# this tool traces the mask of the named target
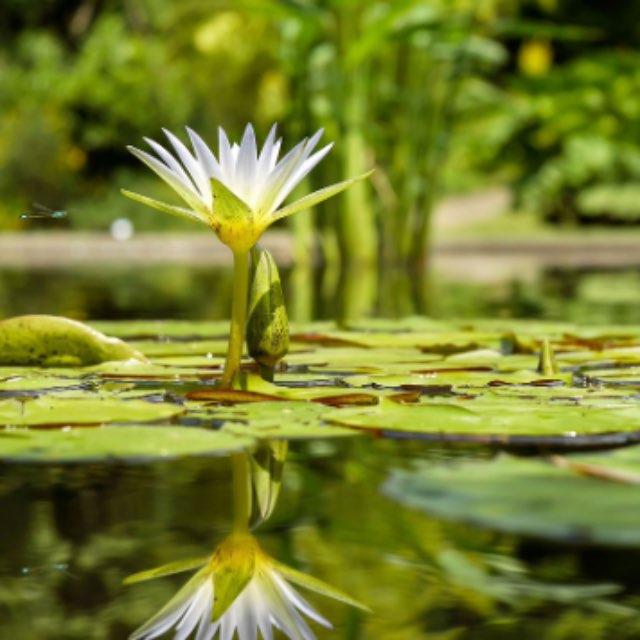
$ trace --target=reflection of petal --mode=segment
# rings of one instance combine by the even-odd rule
[[[218,636],[219,640],[257,640],[258,633],[266,640],[273,640],[273,628],[279,630],[292,640],[315,640],[316,636],[304,617],[330,629],[331,623],[318,613],[286,580],[279,568],[283,566],[276,563],[262,552],[253,538],[249,537],[240,538],[232,536],[221,544],[222,553],[214,554],[210,562],[191,579],[160,611],[131,636],[131,640],[152,640],[174,628],[174,640],[187,640],[195,631],[195,640],[213,640]],[[239,558],[243,553],[252,554],[255,568],[252,578],[217,621],[212,621],[216,574],[228,575],[237,561],[244,563],[246,559]],[[325,595],[331,592],[331,587],[325,587]]]

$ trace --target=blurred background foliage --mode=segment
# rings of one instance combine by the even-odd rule
[[[55,0],[4,0],[0,9],[0,229],[19,229],[21,212],[35,201],[71,212],[58,226],[104,230],[117,217],[132,217],[138,230],[169,228],[193,230],[191,226],[130,204],[117,193],[121,186],[166,199],[165,187],[126,154],[125,144],[139,144],[143,135],[159,138],[161,126],[178,131],[187,123],[213,141],[219,124],[238,135],[245,121],[254,121],[262,134],[276,120],[289,141],[324,126],[327,138],[340,143],[311,179],[318,184],[377,167],[371,183],[348,191],[342,201],[328,203],[316,220],[325,248],[366,260],[378,253],[377,238],[385,237],[383,252],[390,259],[422,258],[428,248],[432,205],[441,194],[503,183],[515,189],[517,208],[535,212],[549,223],[577,224],[600,223],[631,224],[640,222],[640,54],[636,50],[640,20],[640,2],[631,0],[323,0]],[[291,221],[302,245],[311,238],[316,226],[310,212]]]

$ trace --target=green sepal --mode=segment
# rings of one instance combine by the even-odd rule
[[[208,562],[209,556],[182,560],[166,564],[158,567],[133,574],[127,577],[123,580],[123,584],[127,585],[142,582],[199,568]]]
[[[125,196],[131,199],[168,214],[197,221],[201,223],[208,224],[206,220],[200,215],[194,211],[180,207],[168,204],[140,194],[123,189],[121,189],[121,193]]]
[[[220,181],[215,178],[211,178],[211,184],[214,197],[214,214],[217,218],[225,221],[246,220],[252,218],[252,212],[249,206]]]
[[[289,581],[297,585],[308,589],[319,594],[365,611],[370,612],[370,608],[349,596],[343,592],[329,585],[318,579],[287,566],[276,561],[272,561],[274,568],[285,578]]]
[[[367,178],[374,172],[372,170],[364,174],[326,187],[316,191],[286,206],[275,212],[274,219],[278,220],[296,213],[310,208],[321,202],[322,202],[345,190],[354,184]]]
[[[212,622],[219,620],[242,592],[253,577],[255,569],[255,544],[251,541],[245,544],[242,539],[237,540],[233,537],[219,546],[214,560],[215,567],[212,579],[214,580],[214,602],[212,610]]]

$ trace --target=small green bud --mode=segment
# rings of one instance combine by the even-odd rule
[[[555,358],[555,354],[549,340],[545,338],[542,343],[542,347],[539,356],[537,371],[539,373],[546,376],[554,376],[559,374],[559,368]]]
[[[249,297],[249,309],[246,336],[249,354],[260,366],[262,378],[272,380],[275,367],[278,361],[287,354],[289,346],[289,326],[278,269],[270,253],[264,249],[254,248],[251,253],[252,257],[252,278]]]

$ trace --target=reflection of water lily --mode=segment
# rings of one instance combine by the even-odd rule
[[[245,533],[236,533],[228,537],[205,564],[161,610],[131,636],[131,640],[150,640],[158,637],[175,628],[175,639],[185,640],[194,630],[196,640],[212,640],[218,633],[220,639],[231,640],[236,632],[239,640],[255,640],[259,631],[265,640],[273,638],[272,628],[278,629],[291,639],[313,640],[315,636],[304,616],[330,629],[331,624],[314,609],[289,583],[296,584],[353,606],[364,608],[360,604],[339,591],[318,580],[275,561],[262,551],[253,537]],[[132,576],[128,579],[129,583],[166,575],[195,567],[193,562],[170,565]]]
[[[239,370],[245,326],[249,274],[248,253],[268,226],[278,220],[307,209],[341,192],[365,175],[327,186],[288,205],[282,207],[284,201],[293,190],[328,153],[332,144],[314,152],[322,134],[320,130],[311,138],[303,140],[278,161],[282,141],[276,138],[275,125],[271,130],[262,149],[258,150],[255,134],[252,125],[247,125],[240,144],[231,143],[222,128],[219,133],[219,150],[217,158],[199,135],[187,128],[193,149],[193,153],[173,133],[165,132],[175,152],[175,156],[155,141],[146,139],[158,157],[132,147],[128,149],[169,185],[187,203],[187,208],[179,207],[128,191],[123,191],[124,195],[149,206],[165,212],[199,221],[212,228],[223,242],[230,247],[234,255],[234,284],[231,331],[222,385],[230,388]]]

